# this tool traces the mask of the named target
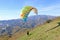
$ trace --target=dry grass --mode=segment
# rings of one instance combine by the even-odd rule
[[[60,22],[60,17],[56,19],[55,18],[52,22],[48,23],[43,24],[45,25],[38,26],[31,31],[30,32],[31,35],[27,36],[26,34],[21,37],[20,37],[16,40],[60,40],[60,26],[54,29],[47,32],[46,31],[57,26],[58,24],[56,23]]]

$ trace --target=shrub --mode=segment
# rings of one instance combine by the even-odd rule
[[[59,27],[60,26],[60,22],[58,22]]]
[[[47,20],[47,23],[49,23],[53,20]]]
[[[27,35],[29,35],[29,31],[27,31]]]

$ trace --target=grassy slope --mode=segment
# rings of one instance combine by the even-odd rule
[[[60,22],[60,17],[54,20],[50,23],[45,23],[44,25],[38,26],[31,31],[30,30],[30,35],[28,35],[30,36],[26,35],[26,32],[25,35],[22,36],[17,39],[18,40],[60,40],[60,26],[54,29],[47,32],[46,31],[58,25],[57,22]]]

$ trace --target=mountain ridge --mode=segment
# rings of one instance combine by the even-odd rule
[[[15,30],[15,27],[18,27],[15,32],[16,32],[16,31],[21,29],[22,28],[32,28],[38,25],[42,24],[46,21],[50,19],[54,19],[56,17],[52,16],[42,15],[36,15],[38,16],[34,16],[28,17],[28,18],[26,23],[23,22],[23,20],[19,19],[7,20],[0,21],[0,33],[4,30],[8,32],[8,34],[12,32],[12,30]],[[20,28],[20,29],[19,29],[19,28]]]

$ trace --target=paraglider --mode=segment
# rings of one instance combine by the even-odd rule
[[[33,11],[34,11],[35,14],[39,14],[37,13],[37,9],[31,6],[27,6],[23,7],[20,14],[20,18],[24,21],[26,21],[30,12]]]

